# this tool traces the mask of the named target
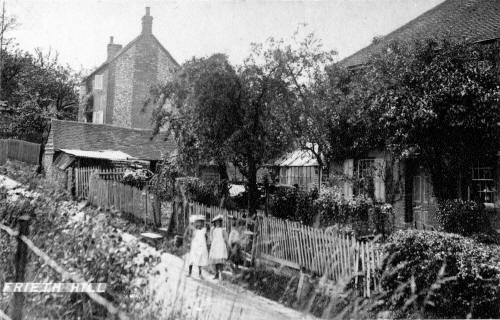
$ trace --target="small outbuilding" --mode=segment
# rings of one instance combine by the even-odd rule
[[[279,174],[279,184],[283,185],[296,186],[303,190],[311,190],[318,187],[320,176],[320,168],[317,160],[313,153],[309,150],[298,149],[294,151],[286,154],[275,161],[273,165]]]

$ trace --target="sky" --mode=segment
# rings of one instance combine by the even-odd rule
[[[110,36],[114,36],[114,43],[125,45],[137,36],[141,29],[141,18],[145,12],[145,7],[149,6],[153,17],[153,33],[180,64],[194,56],[200,57],[218,53],[226,53],[233,64],[240,64],[249,53],[251,42],[263,42],[270,37],[289,39],[300,24],[305,23],[307,32],[312,31],[322,42],[325,49],[338,51],[338,60],[347,56],[369,44],[375,36],[385,35],[443,1],[439,0],[326,0],[322,1],[248,0],[221,1],[217,0],[186,0],[180,1],[150,0],[5,0],[7,14],[16,16],[18,26],[9,34],[15,38],[19,48],[29,51],[39,48],[58,52],[60,62],[69,65],[76,70],[90,70],[101,64],[106,59],[106,47]]]

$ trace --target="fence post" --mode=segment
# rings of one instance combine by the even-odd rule
[[[15,282],[17,283],[24,282],[26,265],[27,263],[27,245],[21,240],[21,236],[27,236],[29,232],[29,221],[30,217],[28,215],[24,215],[18,218],[19,224],[19,233],[17,237],[17,249],[15,257]],[[11,318],[14,320],[22,320],[22,312],[24,300],[24,292],[14,292],[12,300],[12,311]]]

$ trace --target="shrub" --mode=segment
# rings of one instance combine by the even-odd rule
[[[351,200],[344,199],[342,191],[339,187],[326,187],[321,190],[318,199],[314,200],[314,205],[320,217],[321,226],[331,226],[337,224],[342,226],[351,225],[356,231],[356,235],[377,234],[385,234],[390,233],[392,226],[391,218],[392,214],[392,208],[389,204],[375,203],[370,199],[363,196],[357,196]]]
[[[387,254],[383,264],[384,273],[381,280],[382,292],[378,300],[382,302],[376,309],[396,311],[398,316],[405,317],[415,314],[421,317],[446,318],[500,318],[500,247],[482,245],[469,238],[447,233],[410,230],[404,230],[392,235],[385,247]]]
[[[123,174],[121,182],[142,189],[150,181],[153,175],[152,172],[146,169],[127,169]]]
[[[272,197],[272,205],[270,209],[272,215],[279,218],[286,219],[294,221],[298,221],[309,226],[313,221],[317,213],[317,211],[314,205],[314,200],[317,198],[318,194],[316,190],[308,191],[303,191],[293,187],[278,187]]]
[[[442,230],[467,236],[481,232],[488,231],[489,223],[488,217],[482,205],[472,201],[465,201],[457,199],[453,200],[444,200],[439,205],[437,213],[437,217]]]
[[[176,192],[182,194],[186,196],[188,200],[193,201],[209,206],[219,206],[220,202],[224,195],[228,194],[227,184],[204,183],[200,179],[193,177],[185,177],[181,178],[176,178]]]

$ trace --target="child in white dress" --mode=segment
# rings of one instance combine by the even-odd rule
[[[193,265],[198,266],[200,279],[202,276],[202,267],[207,266],[208,264],[207,234],[207,230],[204,226],[204,218],[200,216],[196,218],[195,223],[194,221],[195,226],[193,231],[189,255],[188,256],[189,271],[188,276],[191,276],[192,270]]]
[[[217,215],[212,221],[214,224],[214,228],[211,229],[211,244],[209,256],[211,263],[215,264],[216,273],[214,279],[219,279],[221,273],[225,262],[228,258],[228,239],[226,230],[222,226],[222,215]]]

